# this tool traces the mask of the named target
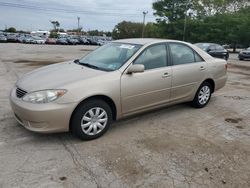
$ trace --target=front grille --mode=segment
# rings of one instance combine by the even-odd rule
[[[16,91],[16,95],[18,98],[22,98],[27,92],[19,88],[17,88]]]

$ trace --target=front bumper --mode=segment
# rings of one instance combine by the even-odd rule
[[[250,54],[239,54],[239,58],[241,59],[246,58],[246,59],[250,59]]]
[[[23,100],[16,97],[15,88],[11,91],[10,98],[10,103],[15,116],[16,120],[27,129],[34,132],[44,133],[67,132],[69,129],[70,118],[73,111],[77,104],[75,103],[60,104],[55,102],[44,104],[36,104],[25,102]]]

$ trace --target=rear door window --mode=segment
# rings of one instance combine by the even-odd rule
[[[173,65],[189,64],[192,63],[198,62],[202,62],[204,61],[198,53],[193,50],[193,49],[186,45],[179,43],[171,43],[169,44],[170,52],[172,57],[172,61]]]

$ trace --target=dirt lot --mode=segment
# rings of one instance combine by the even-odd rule
[[[228,75],[229,79],[226,87],[214,94],[209,105],[203,109],[195,109],[186,104],[179,105],[148,113],[134,118],[116,122],[104,136],[97,140],[86,142],[80,141],[68,133],[45,135],[36,134],[26,130],[15,122],[10,107],[8,99],[9,92],[17,79],[25,73],[38,67],[52,63],[79,58],[90,51],[95,47],[85,46],[59,46],[12,44],[0,44],[0,83],[1,87],[0,94],[0,187],[121,187],[196,187],[200,188],[207,187],[250,187],[250,61],[238,62],[236,55],[231,55]]]

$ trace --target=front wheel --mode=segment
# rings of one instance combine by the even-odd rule
[[[212,92],[212,88],[210,83],[206,82],[204,82],[199,88],[195,96],[195,97],[192,102],[192,106],[196,107],[197,108],[202,108],[206,106],[210,100]]]
[[[95,100],[90,100],[83,103],[78,107],[77,108],[74,113],[71,120],[71,129],[74,135],[75,135],[81,139],[86,140],[90,140],[95,139],[103,135],[108,129],[112,121],[112,112],[110,107],[106,102],[102,100],[97,99]]]

